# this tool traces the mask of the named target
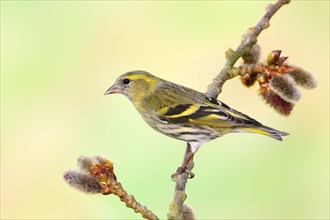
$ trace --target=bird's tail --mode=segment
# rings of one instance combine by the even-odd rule
[[[282,141],[282,136],[286,136],[290,134],[286,132],[279,131],[275,129],[262,125],[263,126],[249,127],[243,128],[244,131],[254,133],[265,135],[273,138],[277,140]]]

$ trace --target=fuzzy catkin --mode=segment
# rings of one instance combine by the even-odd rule
[[[293,70],[287,72],[287,75],[291,76],[293,78],[297,85],[298,85],[304,88],[311,89],[315,88],[317,86],[317,82],[314,76],[310,73],[301,68],[297,67],[294,67]]]
[[[269,85],[271,90],[272,90],[277,94],[283,99],[288,102],[293,103],[297,102],[300,99],[301,95],[295,82],[293,78],[290,76],[286,74],[282,76],[276,75],[274,75],[270,81]]]
[[[71,186],[83,192],[90,194],[94,194],[99,193],[101,192],[101,188],[96,178],[90,175],[84,173],[80,173],[75,171],[68,171],[64,173],[63,177],[66,182]]]

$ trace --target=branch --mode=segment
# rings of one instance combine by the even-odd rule
[[[128,195],[122,186],[120,182],[118,182],[116,177],[114,173],[113,166],[112,162],[104,158],[100,157],[80,157],[78,160],[78,165],[80,172],[73,171],[69,171],[65,172],[63,177],[66,182],[73,187],[87,193],[94,194],[99,193],[105,195],[113,194],[119,197],[121,201],[125,203],[127,207],[133,209],[135,213],[139,213],[145,218],[151,220],[158,220],[157,216],[144,206],[139,203],[132,195]]]
[[[270,18],[274,15],[279,8],[285,4],[289,4],[290,0],[278,0],[274,5],[270,5],[267,9],[266,13],[257,24],[256,26],[248,29],[236,51],[229,49],[226,53],[226,60],[225,65],[221,71],[207,88],[206,95],[215,98],[221,93],[223,84],[228,80],[238,75],[240,71],[230,71],[238,59],[244,56],[248,57],[249,55],[254,54],[253,48],[260,49],[257,47],[253,47],[257,42],[257,38],[261,32],[269,26],[269,22]],[[174,197],[170,207],[168,215],[168,219],[188,219],[183,215],[185,207],[183,204],[187,197],[185,190],[186,185],[188,177],[187,173],[183,173],[177,176]],[[187,167],[190,171],[193,167],[193,157]],[[190,149],[187,147],[184,158],[189,154]]]
[[[249,28],[246,34],[244,35],[240,44],[236,50],[229,49],[226,53],[226,59],[224,67],[208,86],[205,94],[215,99],[221,93],[223,84],[228,80],[240,75],[243,85],[250,86],[257,82],[260,86],[259,92],[266,102],[272,106],[279,112],[284,115],[288,115],[292,109],[295,102],[299,100],[300,94],[297,85],[307,88],[315,88],[317,83],[313,76],[308,72],[299,67],[284,63],[287,57],[281,57],[281,50],[272,51],[268,57],[266,63],[258,63],[260,52],[260,48],[257,44],[257,38],[262,31],[269,27],[269,20],[284,4],[288,4],[291,0],[278,0],[275,4],[268,7],[266,13],[254,27]],[[84,192],[92,194],[101,194],[106,195],[113,194],[119,197],[121,201],[136,212],[141,214],[145,219],[158,220],[157,216],[144,206],[137,202],[132,195],[128,195],[114,174],[113,165],[109,160],[99,157],[80,157],[78,160],[79,172],[73,171],[67,171],[63,177],[68,184]],[[173,200],[170,204],[169,211],[167,215],[168,219],[177,219],[194,220],[195,218],[192,210],[184,203],[187,197],[185,190],[189,174],[185,172],[176,175],[174,179],[176,183]],[[186,168],[191,171],[194,166],[191,149],[188,143],[183,161],[189,161]],[[244,65],[237,67],[233,67],[239,58],[244,59]]]
[[[187,219],[192,220],[194,219],[192,210],[184,205],[184,201],[186,200],[187,196],[185,192],[185,189],[188,177],[188,174],[184,172],[184,173],[177,175],[175,179],[176,184],[173,201],[171,202],[169,207],[169,211],[167,215],[168,219]],[[194,165],[193,158],[188,162],[187,169],[191,171],[193,169]],[[186,157],[191,153],[191,149],[188,143],[187,146],[185,154],[183,161],[185,161]]]
[[[250,54],[253,46],[257,43],[257,38],[261,32],[265,29],[269,27],[269,21],[274,14],[285,4],[289,4],[290,0],[279,0],[274,4],[268,6],[266,13],[256,25],[256,26],[249,28],[246,34],[244,35],[242,40],[236,51],[229,49],[226,53],[226,58],[225,65],[218,75],[213,79],[212,83],[208,85],[206,94],[211,97],[216,98],[221,93],[223,84],[229,79],[230,79],[238,75],[233,74],[228,71],[232,68],[239,58],[247,54]]]

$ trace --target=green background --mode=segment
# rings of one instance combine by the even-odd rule
[[[115,173],[126,190],[162,218],[165,218],[175,185],[169,177],[180,164],[186,144],[158,133],[148,127],[127,99],[120,95],[103,96],[104,92],[121,73],[136,69],[146,70],[162,78],[203,91],[224,65],[224,52],[230,47],[235,49],[249,26],[254,26],[264,13],[265,6],[273,1],[211,1],[205,2],[165,1],[1,1],[1,218],[6,219],[128,219],[141,217],[127,208],[115,196],[86,195],[69,187],[62,179],[63,171],[76,168],[76,159],[81,155],[102,155],[115,162]],[[187,184],[188,203],[194,210],[198,219],[329,219],[329,1],[294,1],[281,9],[272,19],[270,28],[264,31],[259,38],[263,59],[271,50],[280,49],[289,57],[288,62],[302,67],[316,75],[318,86],[315,90],[301,90],[302,98],[295,107],[290,117],[281,116],[268,107],[257,95],[257,86],[245,88],[237,78],[227,82],[219,99],[267,125],[291,133],[282,143],[261,135],[243,134],[230,134],[202,146],[195,158],[195,178]]]

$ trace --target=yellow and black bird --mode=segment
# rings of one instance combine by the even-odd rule
[[[235,133],[244,132],[262,134],[282,141],[282,137],[289,134],[263,125],[254,119],[238,111],[233,109],[224,103],[195,90],[164,80],[153,75],[145,71],[137,70],[122,74],[116,81],[104,94],[120,93],[124,95],[130,100],[146,122],[150,126],[161,133],[176,139],[182,140],[187,142],[191,149],[191,153],[186,157],[182,165],[178,170],[176,174],[189,171],[185,169],[188,163],[200,146],[202,144],[228,133]]]

